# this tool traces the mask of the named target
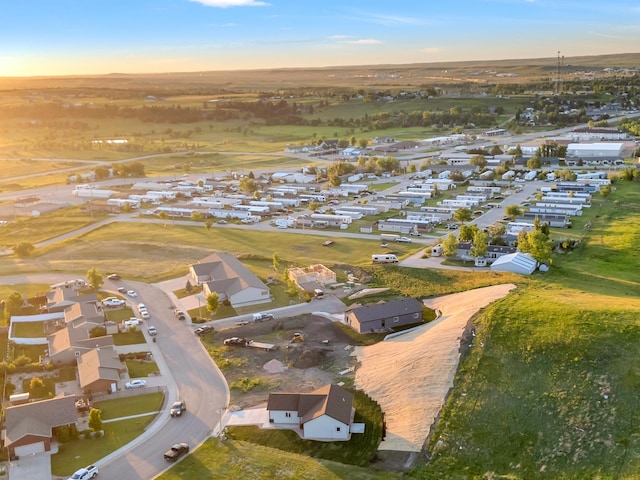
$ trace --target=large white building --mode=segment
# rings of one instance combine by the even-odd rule
[[[605,142],[601,143],[572,143],[567,146],[567,158],[600,159],[616,159],[621,157],[623,147],[623,143],[615,142]]]

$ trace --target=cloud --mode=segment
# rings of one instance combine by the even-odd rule
[[[348,40],[341,43],[343,43],[361,45],[368,45],[379,44],[383,43],[379,40],[375,39],[360,39],[356,40]]]
[[[441,48],[437,47],[426,47],[422,49],[421,48],[421,52],[430,54],[433,53],[437,53],[441,51]]]
[[[259,0],[188,0],[190,1],[199,3],[205,6],[215,7],[222,8],[234,7],[249,6],[269,6],[270,4],[266,2]]]

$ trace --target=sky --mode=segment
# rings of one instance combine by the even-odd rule
[[[564,57],[640,52],[640,0],[448,0],[51,0],[5,0],[0,11],[0,76],[69,75],[120,73],[171,72],[355,65],[396,64],[556,57],[559,51]]]

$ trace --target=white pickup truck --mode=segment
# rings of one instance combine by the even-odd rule
[[[274,319],[274,315],[270,313],[254,313],[252,317],[254,322],[258,322],[266,320]]]
[[[98,476],[99,470],[97,466],[93,465],[88,466],[80,469],[73,474],[68,480],[84,480],[93,479]]]

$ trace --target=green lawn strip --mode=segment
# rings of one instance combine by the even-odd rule
[[[120,323],[133,317],[135,317],[133,310],[129,307],[126,307],[113,310],[105,310],[106,319],[109,321],[112,321],[116,323]]]
[[[199,448],[179,463],[157,478],[158,480],[205,479],[266,479],[289,480],[389,480],[402,478],[402,474],[378,471],[373,468],[358,467],[309,457],[243,441],[209,439]]]
[[[161,409],[164,396],[162,392],[115,399],[106,400],[94,403],[94,406],[102,411],[102,416],[103,420],[107,420],[158,411]]]
[[[59,452],[51,457],[51,469],[53,475],[67,477],[78,469],[97,461],[130,442],[143,433],[145,428],[156,416],[148,416],[113,422],[104,424],[104,437],[91,439],[77,440],[59,445]]]
[[[13,322],[13,336],[20,338],[40,338],[45,337],[44,328],[44,322]]]
[[[114,343],[115,345],[120,346],[125,345],[142,344],[146,343],[145,338],[141,330],[137,330],[135,331],[129,331],[118,333],[113,335]]]
[[[383,416],[379,405],[362,392],[355,390],[354,406],[356,413],[354,423],[365,422],[365,434],[352,434],[350,441],[343,442],[321,442],[301,439],[295,432],[288,430],[260,429],[254,426],[228,427],[228,437],[232,439],[246,441],[312,457],[360,466],[367,466],[375,456],[378,447],[382,438]]]
[[[125,362],[127,366],[128,371],[131,378],[138,378],[147,377],[151,375],[159,373],[159,369],[157,364],[153,361],[141,360],[126,360]]]
[[[183,298],[201,293],[203,290],[203,286],[199,285],[192,285],[190,290],[188,291],[184,288],[174,291],[173,294],[178,298]]]
[[[3,331],[5,332],[0,332],[0,361],[4,361],[8,356],[8,331]]]

